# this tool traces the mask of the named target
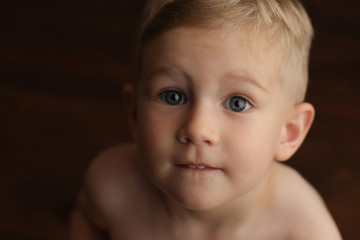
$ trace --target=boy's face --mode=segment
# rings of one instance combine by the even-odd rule
[[[143,56],[143,69],[137,90],[136,129],[136,136],[141,155],[141,162],[150,179],[168,196],[186,208],[196,210],[210,209],[239,198],[259,186],[269,173],[281,140],[281,135],[290,108],[287,103],[289,97],[284,92],[279,79],[279,69],[281,64],[276,54],[259,41],[258,46],[248,45],[247,36],[240,31],[229,32],[224,30],[204,30],[188,27],[178,27],[155,38],[146,45]]]

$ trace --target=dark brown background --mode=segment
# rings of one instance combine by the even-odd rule
[[[9,240],[59,240],[65,238],[66,222],[85,169],[91,159],[100,151],[110,145],[130,139],[120,95],[123,83],[132,80],[132,55],[134,39],[143,1],[88,0],[76,1],[21,0],[2,0],[0,7],[0,209],[0,239]],[[316,31],[311,60],[310,75],[311,82],[308,97],[317,109],[316,121],[304,145],[289,163],[297,168],[321,193],[338,224],[345,239],[360,239],[360,175],[360,140],[360,82],[360,0],[310,0],[305,2]]]

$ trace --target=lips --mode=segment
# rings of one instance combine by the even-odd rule
[[[218,168],[214,162],[212,163],[208,160],[210,159],[208,155],[209,153],[205,151],[204,150],[203,148],[199,146],[189,145],[185,150],[181,151],[181,153],[180,158],[177,158],[177,161],[175,161],[176,166],[180,167],[184,169],[193,170],[203,170],[201,171],[210,170],[220,170],[220,168]]]

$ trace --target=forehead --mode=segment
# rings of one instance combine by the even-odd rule
[[[241,29],[204,29],[193,27],[177,27],[161,34],[155,37],[145,45],[142,58],[142,75],[150,74],[160,68],[162,69],[173,68],[183,71],[190,71],[185,73],[196,76],[200,72],[206,72],[213,76],[224,74],[244,75],[261,82],[266,85],[270,85],[272,81],[279,78],[280,58],[279,50],[265,40],[260,38],[256,38]]]

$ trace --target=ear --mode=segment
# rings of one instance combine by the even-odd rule
[[[136,131],[137,115],[136,94],[135,87],[131,84],[125,84],[123,88],[122,94],[123,96],[123,100],[127,114],[128,119],[130,124],[131,132],[134,140],[136,141]]]
[[[294,107],[290,115],[289,120],[285,124],[282,129],[279,147],[275,155],[275,159],[279,161],[285,161],[289,159],[297,150],[300,146],[304,140],[312,124],[315,115],[315,111],[313,106],[309,103],[300,103]]]

